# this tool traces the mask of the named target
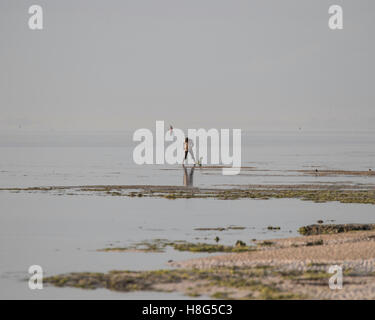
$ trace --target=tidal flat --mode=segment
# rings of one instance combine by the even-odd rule
[[[375,242],[375,231],[347,231],[340,234],[325,234],[323,239],[318,235],[298,238],[277,239],[273,241],[274,246],[270,248],[261,246],[249,252],[195,259],[189,261],[172,263],[177,269],[166,270],[142,271],[117,270],[106,273],[70,273],[45,278],[46,283],[59,287],[72,287],[86,289],[93,289],[104,288],[111,290],[124,292],[139,291],[181,292],[188,296],[199,296],[203,295],[221,299],[375,299],[375,258],[374,254]],[[342,290],[330,290],[329,285],[329,278],[333,275],[329,270],[329,266],[337,264],[343,268],[344,286]]]
[[[162,198],[171,200],[182,199],[189,199],[193,198],[200,199],[233,200],[242,199],[298,199],[306,201],[323,202],[337,201],[343,203],[375,204],[375,187],[366,185],[320,185],[262,185],[244,186],[228,188],[202,188],[192,187],[170,186],[132,185],[106,185],[84,186],[60,186],[17,188],[1,188],[0,191],[21,192],[48,192],[60,195],[88,195],[93,194],[109,196],[128,197],[151,197]]]
[[[251,251],[256,249],[253,245],[248,245],[244,242],[238,239],[234,245],[226,245],[207,243],[197,242],[199,243],[193,243],[185,241],[171,241],[159,239],[156,239],[151,241],[145,241],[133,244],[132,246],[126,247],[109,247],[97,250],[103,252],[165,252],[166,247],[172,247],[175,251],[198,252],[204,252],[208,253],[219,252],[246,252]],[[217,237],[214,241],[218,242],[221,240]]]
[[[233,287],[221,287],[203,294],[199,290],[177,287],[170,291],[117,291],[101,288],[90,290],[67,286],[61,287],[46,283],[43,290],[29,290],[27,283],[29,266],[35,264],[42,265],[45,277],[53,277],[71,273],[96,273],[109,274],[111,270],[129,270],[136,273],[200,268],[219,269],[245,268],[259,273],[268,260],[277,257],[282,265],[268,268],[280,268],[280,278],[285,271],[285,278],[293,278],[294,271],[290,271],[282,258],[294,254],[295,275],[303,273],[305,269],[321,267],[316,276],[326,275],[328,266],[314,259],[321,253],[325,257],[335,257],[336,250],[328,251],[331,234],[319,234],[311,238],[297,232],[300,227],[313,225],[375,223],[373,200],[374,182],[374,132],[351,133],[347,132],[310,132],[300,130],[296,132],[243,132],[243,168],[238,176],[223,176],[219,167],[195,169],[193,187],[183,187],[185,174],[182,166],[135,166],[132,156],[133,149],[132,132],[104,133],[61,133],[0,135],[1,156],[0,161],[0,232],[0,299],[98,299],[102,298],[137,299],[225,298],[246,297],[246,290],[239,294],[231,293]],[[346,279],[339,298],[366,296],[367,288],[353,282],[371,283],[370,262],[358,254],[371,249],[361,239],[361,250],[350,250],[350,242],[340,244],[338,252],[347,251],[352,258],[364,263],[358,270],[370,276]],[[204,244],[214,248],[234,246],[238,240],[253,248],[251,252],[204,252],[180,251],[168,246],[154,251],[155,239],[163,239],[170,243]],[[324,278],[321,285],[307,287],[309,292],[299,291],[298,298],[306,294],[324,299],[336,296],[314,293],[318,288],[327,291],[327,282]],[[150,250],[112,250],[108,248],[133,248],[141,243],[150,245]],[[360,231],[333,234],[336,242]],[[289,290],[281,284],[276,285],[285,298]],[[260,285],[251,298],[265,298],[271,295],[258,295]],[[354,262],[349,262],[344,267],[348,273]],[[298,280],[301,286],[310,280],[305,278]],[[357,285],[345,294],[347,286]],[[255,257],[260,265],[251,265]],[[313,260],[305,261],[306,255]],[[260,278],[267,285],[268,280]]]
[[[218,279],[227,277],[230,268],[244,268],[239,272],[243,275],[256,272],[259,265],[275,272],[253,279],[259,286],[250,286],[242,291],[232,287],[212,285],[212,279],[197,278],[194,272],[188,272],[190,278],[172,283],[161,283],[162,293],[172,298],[184,296],[195,297],[261,299],[289,299],[314,297],[335,298],[329,295],[319,293],[311,295],[317,285],[307,286],[304,274],[309,263],[323,264],[318,273],[327,273],[327,263],[308,259],[298,250],[308,251],[313,255],[318,248],[326,249],[330,242],[321,235],[316,238],[300,236],[288,248],[296,253],[295,270],[283,265],[274,265],[266,259],[255,265],[248,265],[248,255],[273,254],[281,250],[281,239],[297,237],[300,226],[338,224],[375,223],[373,212],[374,188],[368,185],[320,184],[303,184],[299,185],[249,185],[202,188],[171,186],[104,185],[84,186],[61,186],[21,188],[3,188],[0,193],[2,207],[0,232],[1,244],[0,253],[3,264],[0,269],[5,278],[0,278],[0,283],[8,289],[2,295],[9,298],[9,292],[14,292],[14,297],[31,296],[27,286],[23,288],[19,282],[27,276],[27,268],[36,262],[44,268],[47,279],[69,274],[87,274],[89,281],[98,281],[97,274],[102,274],[107,281],[112,269],[137,274],[136,291],[123,291],[100,285],[97,290],[82,290],[81,296],[103,296],[107,289],[126,298],[137,297],[146,297],[160,287],[143,287],[139,283],[148,272],[164,271],[176,270],[174,276],[178,278],[183,270],[210,269]],[[54,282],[46,283],[44,294],[69,296],[73,289],[90,287],[83,279],[78,286],[74,281],[57,287],[53,286]],[[370,271],[349,281],[360,290],[355,281],[371,282],[373,278]],[[294,292],[290,288],[296,284],[290,273],[300,274],[301,289]],[[357,258],[357,252],[362,252],[360,248],[351,252],[353,258]],[[208,284],[206,290],[200,290],[200,283]],[[288,272],[288,280],[280,276]],[[363,259],[363,263],[371,263],[370,259]],[[165,239],[156,244],[155,239]],[[333,256],[329,250],[325,255]],[[360,297],[363,293],[354,295]]]

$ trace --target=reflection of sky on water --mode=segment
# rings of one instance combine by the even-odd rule
[[[24,137],[5,137],[0,134],[0,187],[15,186],[68,185],[113,184],[181,185],[181,165],[149,165],[139,166],[134,164],[132,158],[133,149],[136,144],[131,142],[128,134],[108,134],[103,137],[94,135],[62,136],[55,136],[48,139],[44,136]],[[367,170],[371,168],[375,171],[375,133],[329,133],[325,134],[311,133],[266,133],[254,132],[244,134],[242,138],[242,166],[252,167],[256,170],[242,170],[239,176],[223,176],[221,170],[207,170],[196,167],[194,174],[194,187],[211,186],[223,184],[263,184],[334,182],[344,182],[373,183],[374,177],[349,177],[345,176],[327,177],[308,176],[284,170],[315,169]]]

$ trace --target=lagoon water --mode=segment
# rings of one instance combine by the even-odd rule
[[[265,239],[296,236],[299,226],[314,223],[320,219],[337,223],[375,223],[374,206],[364,204],[316,203],[290,199],[258,200],[244,199],[238,200],[188,199],[171,200],[151,198],[146,199],[89,195],[56,195],[45,193],[15,193],[0,190],[0,298],[52,298],[120,298],[184,298],[179,294],[141,293],[117,293],[104,290],[89,291],[77,289],[46,287],[42,290],[29,290],[27,285],[28,267],[35,264],[41,265],[46,275],[70,272],[87,271],[101,272],[118,269],[142,270],[147,269],[168,268],[167,260],[180,260],[208,255],[178,252],[168,248],[165,253],[115,252],[97,252],[100,248],[128,246],[144,240],[163,239],[213,243],[215,237],[220,236],[220,243],[233,245],[237,239],[250,243],[252,239]],[[178,166],[136,166],[132,161],[132,150],[131,133],[122,133],[30,134],[0,133],[0,187],[62,186],[77,185],[116,184],[183,185],[184,171]],[[335,169],[362,170],[375,169],[375,132],[345,133],[308,133],[299,131],[278,133],[246,132],[243,137],[243,166],[255,167],[256,171],[244,171],[235,177],[222,176],[219,171],[194,171],[194,186],[212,187],[235,184],[277,184],[333,182],[374,184],[374,177],[343,176],[329,177],[308,176],[286,170],[311,169]],[[227,227],[232,225],[246,227],[242,230],[199,231],[194,228],[211,227]],[[268,231],[266,226],[280,226],[280,230]]]

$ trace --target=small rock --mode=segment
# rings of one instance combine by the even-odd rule
[[[237,240],[236,244],[234,245],[237,247],[247,246],[246,245],[246,243],[240,240]]]

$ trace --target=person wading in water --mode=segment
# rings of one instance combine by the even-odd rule
[[[192,150],[193,146],[193,144],[192,140],[187,137],[185,138],[184,147],[184,159],[182,165],[184,166],[186,159],[187,161],[187,156],[189,152],[190,154],[194,162],[194,167],[195,165],[195,158]]]

